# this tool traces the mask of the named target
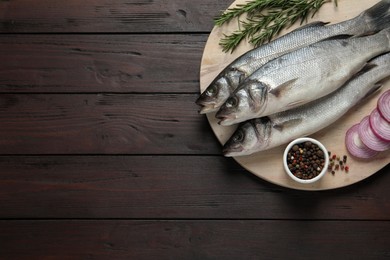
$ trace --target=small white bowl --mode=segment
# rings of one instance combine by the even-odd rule
[[[319,180],[326,174],[328,167],[329,161],[329,157],[328,152],[324,145],[318,141],[314,139],[305,137],[301,138],[299,138],[289,143],[284,152],[283,157],[283,162],[284,168],[288,175],[295,181],[299,183],[306,184],[314,183],[315,182]],[[308,141],[309,141],[313,143],[319,147],[323,152],[325,161],[324,166],[321,172],[315,177],[311,179],[301,179],[297,177],[290,171],[287,163],[287,159],[288,151],[296,144],[307,142]]]

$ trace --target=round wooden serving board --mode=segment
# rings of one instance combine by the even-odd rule
[[[320,140],[332,154],[343,155],[348,155],[348,159],[347,164],[350,168],[349,173],[342,171],[338,171],[333,175],[329,173],[318,182],[314,184],[306,185],[297,183],[291,180],[284,171],[282,163],[282,158],[283,152],[287,144],[270,150],[257,153],[247,156],[237,157],[233,158],[243,167],[252,173],[261,178],[272,183],[286,187],[303,190],[324,190],[342,187],[358,182],[372,175],[385,166],[390,163],[390,152],[388,151],[381,153],[374,158],[369,160],[359,160],[353,157],[348,154],[344,144],[345,133],[350,126],[357,123],[374,109],[379,95],[390,88],[390,81],[387,81],[380,91],[370,97],[361,104],[355,107],[335,123],[310,137]],[[245,43],[238,47],[232,54],[222,52],[219,42],[223,35],[231,32],[237,29],[237,23],[233,22],[228,25],[220,27],[214,27],[209,37],[205,47],[201,63],[200,82],[200,90],[203,92],[220,71],[240,55],[252,48],[249,44]],[[379,0],[368,0],[364,1],[348,0],[338,0],[338,4],[337,8],[333,3],[326,3],[314,17],[307,22],[320,21],[335,23],[355,17],[361,12],[379,2]],[[235,126],[228,127],[218,125],[215,117],[215,113],[207,114],[208,120],[215,134],[221,143],[224,144],[236,128]],[[238,4],[243,4],[247,0],[237,0],[230,6],[232,7]],[[301,26],[298,24],[284,31],[281,35]]]

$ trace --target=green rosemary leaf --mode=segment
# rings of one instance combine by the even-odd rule
[[[245,4],[237,4],[236,7],[230,8],[225,12],[224,12],[214,19],[215,25],[220,26],[230,21],[235,18],[239,18],[241,15],[246,14],[250,17],[257,13],[259,13],[269,8],[278,8],[282,7],[291,6],[294,1],[284,0],[255,0],[253,1],[249,1]]]
[[[232,51],[244,40],[248,40],[252,45],[257,46],[269,41],[280,33],[284,29],[289,27],[299,20],[301,24],[308,20],[308,16],[314,16],[323,5],[323,4],[332,0],[253,0],[243,4],[239,4],[223,13],[214,19],[215,25],[220,26],[237,18],[239,25],[239,29],[231,34],[225,36],[220,40],[220,44],[224,52]],[[241,15],[246,15],[245,19],[240,19]],[[337,0],[333,0],[334,1],[337,7]]]

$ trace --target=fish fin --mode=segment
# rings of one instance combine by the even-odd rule
[[[349,81],[364,74],[365,73],[366,73],[378,66],[379,66],[379,65],[373,62],[368,62],[365,66],[352,77]],[[381,83],[380,82],[384,82],[387,78],[385,80],[381,80],[381,81],[375,84],[383,84]],[[374,59],[377,58],[376,56]]]
[[[269,92],[275,96],[278,97],[284,92],[292,87],[291,85],[295,83],[298,79],[299,78],[295,78],[285,82],[277,87],[270,90]]]
[[[354,76],[356,77],[361,75],[369,71],[378,66],[377,64],[373,63],[368,63]]]
[[[319,41],[319,42],[333,40],[343,40],[348,39],[352,37],[353,37],[353,35],[345,34],[339,34],[341,35],[337,35],[329,37]]]
[[[388,78],[385,79],[380,81],[374,84],[375,85],[371,88],[369,92],[367,92],[367,93],[363,99],[364,99],[377,91],[381,88],[384,83]]]
[[[303,99],[301,100],[299,100],[288,103],[286,107],[289,109],[292,108],[297,107],[306,103]]]
[[[350,82],[354,80],[356,78],[363,75],[365,73],[366,73],[379,65],[375,64],[376,63],[367,63],[362,69],[355,74],[346,82],[345,82],[343,86],[345,86]],[[381,82],[379,87],[374,86],[373,89],[375,89],[374,92],[381,87],[382,83]],[[364,99],[372,93],[371,90],[369,93],[364,96]],[[380,83],[379,82],[375,84],[375,85]]]
[[[298,125],[302,122],[302,118],[295,118],[282,122],[273,124],[273,128],[279,131],[283,131],[286,128],[290,127],[294,127]]]
[[[368,61],[368,64],[375,64],[375,60],[373,63],[373,59],[374,60],[380,57],[380,56],[384,56],[388,54],[390,54],[390,52],[386,52],[382,53],[372,58]]]
[[[374,68],[378,66],[377,64],[373,63],[367,63],[363,68],[361,71],[364,73],[365,72],[367,72]]]
[[[304,25],[300,27],[299,27],[298,31],[299,30],[312,27],[319,27],[324,26],[328,24],[329,24],[329,22],[315,21],[316,22],[312,22]]]
[[[367,63],[364,67],[350,78],[343,86],[345,85],[356,78],[357,77],[358,77],[364,74],[365,73],[369,72],[369,71],[378,66],[377,64],[373,63]]]

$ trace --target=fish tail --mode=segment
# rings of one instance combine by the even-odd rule
[[[378,3],[365,11],[361,13],[360,17],[364,23],[365,23],[368,28],[367,32],[374,33],[389,27],[390,21],[390,0],[383,0]]]

